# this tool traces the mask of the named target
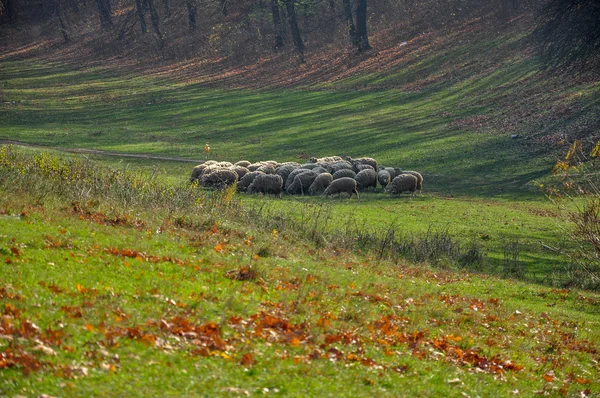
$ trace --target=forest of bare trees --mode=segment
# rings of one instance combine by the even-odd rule
[[[100,34],[105,51],[118,52],[133,48],[154,51],[162,57],[185,57],[206,53],[242,60],[267,53],[285,51],[304,63],[305,51],[323,46],[348,47],[358,54],[371,51],[370,36],[373,32],[384,32],[402,40],[431,29],[448,29],[481,17],[502,24],[525,13],[538,23],[537,32],[541,32],[540,49],[548,64],[557,63],[556,58],[572,60],[594,56],[599,48],[600,15],[598,2],[593,0],[498,0],[486,2],[475,0],[187,0],[0,0],[0,16],[3,25],[25,29],[29,25],[44,26],[40,34],[67,42],[80,40],[94,33]]]

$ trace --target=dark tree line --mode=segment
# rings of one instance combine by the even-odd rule
[[[175,8],[185,9],[186,21],[190,31],[198,29],[199,15],[210,15],[214,22],[214,13],[229,22],[238,23],[241,18],[257,18],[249,15],[256,10],[265,8],[271,20],[273,49],[279,51],[289,43],[297,54],[300,61],[304,61],[305,42],[303,29],[314,19],[323,18],[327,21],[330,36],[334,35],[337,20],[345,19],[348,25],[347,35],[351,44],[359,51],[365,51],[370,48],[367,30],[368,9],[366,0],[326,0],[326,7],[321,7],[322,0],[239,0],[235,2],[231,0],[206,0],[202,2],[195,0],[0,0],[2,17],[9,23],[27,22],[52,18],[56,19],[58,28],[66,42],[71,39],[66,13],[96,13],[101,31],[110,31],[118,27],[118,38],[123,38],[132,31],[132,25],[138,25],[142,35],[151,32],[163,48],[165,44],[163,26],[164,20],[171,17]],[[123,17],[114,15],[115,7],[130,9]],[[304,28],[300,22],[299,13],[305,19]],[[34,10],[39,9],[39,16]],[[321,18],[321,14],[329,14]],[[339,15],[337,10],[343,10]]]
[[[438,29],[460,24],[461,20],[495,13],[501,23],[509,22],[514,14],[525,11],[540,10],[535,36],[539,39],[541,56],[547,66],[564,65],[597,57],[600,51],[600,0],[493,0],[486,2],[477,0],[162,0],[0,0],[0,19],[2,24],[24,24],[44,21],[52,23],[65,42],[76,40],[77,34],[74,27],[83,16],[95,16],[97,29],[112,34],[120,41],[139,34],[152,36],[163,50],[174,29],[185,26],[190,35],[189,43],[200,46],[205,45],[220,46],[227,55],[253,48],[257,53],[269,49],[276,51],[288,48],[296,53],[300,62],[304,61],[306,49],[328,41],[342,45],[341,37],[359,53],[370,50],[369,29],[380,27],[383,20],[389,28],[404,22],[406,35],[417,34],[428,29]],[[411,25],[420,30],[411,32]],[[205,40],[198,42],[199,37]]]

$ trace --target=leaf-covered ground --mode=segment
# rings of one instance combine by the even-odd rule
[[[193,227],[164,215],[112,214],[51,200],[4,198],[1,203],[0,234],[1,265],[0,392],[7,396],[151,395],[174,396],[238,395],[427,396],[478,396],[599,394],[600,297],[596,294],[531,285],[513,281],[376,260],[344,251],[317,248],[276,231],[260,231],[226,218]]]

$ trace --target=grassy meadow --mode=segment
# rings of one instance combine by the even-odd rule
[[[237,396],[260,395],[301,396],[593,396],[599,394],[600,295],[573,287],[586,285],[567,255],[574,249],[568,212],[577,202],[551,203],[539,187],[552,182],[550,171],[567,143],[547,138],[558,131],[576,131],[596,114],[600,100],[598,83],[583,81],[568,84],[537,72],[537,65],[526,57],[508,55],[518,39],[501,36],[488,43],[465,43],[440,52],[426,52],[402,67],[286,89],[219,88],[165,74],[129,74],[109,68],[78,68],[62,63],[3,56],[0,71],[0,139],[47,147],[0,146],[0,396]],[[304,161],[312,156],[342,155],[375,157],[383,165],[418,170],[424,175],[424,192],[415,198],[391,198],[378,191],[361,193],[361,199],[294,197],[273,198],[198,189],[187,182],[193,163],[66,152],[81,149],[188,159]],[[558,106],[566,108],[561,119],[553,117]],[[482,56],[476,62],[468,57],[475,51]]]
[[[182,183],[169,183],[147,172],[107,168],[85,159],[60,157],[4,146],[0,152],[0,186],[6,194],[0,201],[1,300],[3,315],[0,327],[0,393],[7,396],[113,396],[117,395],[206,396],[270,395],[291,396],[481,396],[598,394],[599,294],[534,284],[413,262],[353,249],[358,240],[349,246],[324,245],[312,226],[315,219],[285,220],[258,212],[230,191],[206,192]]]

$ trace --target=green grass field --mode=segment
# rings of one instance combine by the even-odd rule
[[[549,287],[383,258],[312,242],[302,234],[303,221],[276,230],[233,196],[190,189],[186,184],[169,184],[148,173],[105,169],[87,161],[71,160],[5,147],[0,155],[1,189],[8,194],[0,199],[0,254],[2,321],[0,325],[0,390],[3,395],[103,396],[126,395],[196,396],[273,394],[284,396],[435,396],[537,394],[598,394],[599,295],[593,293]]]
[[[318,396],[510,396],[599,394],[600,295],[564,286],[581,285],[567,255],[574,249],[567,210],[577,202],[551,203],[538,186],[552,181],[550,171],[565,147],[559,140],[546,142],[551,133],[577,131],[596,115],[600,99],[598,82],[574,82],[537,73],[537,65],[526,57],[508,57],[517,39],[504,36],[419,55],[421,59],[400,67],[306,87],[282,89],[221,89],[162,76],[123,74],[107,68],[76,68],[65,64],[3,58],[0,70],[0,138],[65,150],[84,149],[191,159],[303,161],[311,156],[343,155],[376,157],[382,165],[420,170],[425,177],[424,192],[415,198],[390,198],[379,190],[362,194],[360,201],[286,196],[280,199],[198,190],[187,183],[192,163],[95,155],[74,155],[51,149],[0,146],[0,396],[117,396],[228,396],[247,395]],[[419,251],[428,243],[445,245],[443,251]],[[393,232],[393,245],[378,248]],[[202,148],[208,141],[213,151],[207,156]],[[469,61],[475,51],[482,59]]]

